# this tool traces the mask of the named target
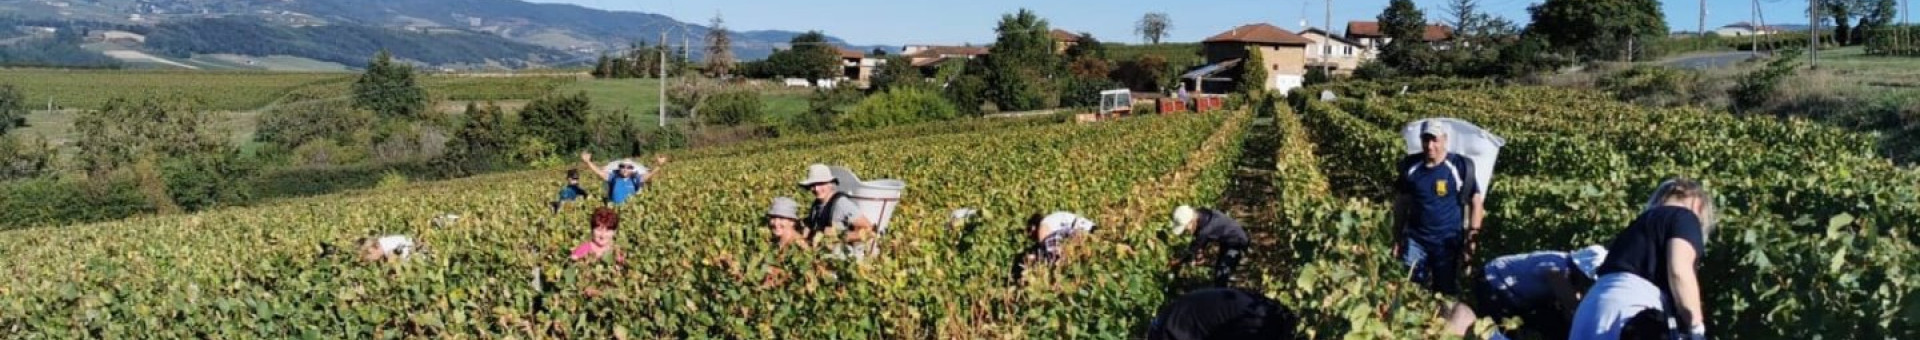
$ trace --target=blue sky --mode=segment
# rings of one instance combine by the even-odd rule
[[[1196,41],[1241,24],[1263,22],[1298,31],[1303,17],[1320,27],[1325,16],[1325,0],[1248,1],[1244,0],[1156,1],[1132,0],[1087,1],[1083,0],[1027,1],[981,0],[544,0],[530,1],[568,3],[603,9],[637,11],[664,14],[684,21],[704,24],[717,13],[722,14],[731,30],[820,30],[855,44],[930,44],[989,43],[993,38],[992,29],[1000,16],[1024,7],[1036,11],[1056,28],[1089,32],[1104,41],[1138,42],[1140,38],[1133,34],[1133,23],[1145,12],[1166,12],[1172,17],[1174,25],[1169,41]],[[1349,20],[1372,20],[1389,0],[1333,0],[1332,18],[1337,31]],[[1707,29],[1749,19],[1749,0],[1708,0]],[[1759,0],[1767,23],[1805,23],[1805,0]],[[1697,26],[1700,1],[1664,1],[1664,10],[1672,30],[1693,30]],[[1527,20],[1526,6],[1539,0],[1480,0],[1482,9],[1523,23]],[[1415,0],[1431,20],[1443,20],[1447,0]]]

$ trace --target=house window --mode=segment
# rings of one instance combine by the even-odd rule
[[[1323,54],[1331,54],[1332,50],[1331,45],[1327,45],[1323,47]]]
[[[1353,53],[1353,47],[1351,46],[1345,46],[1345,49],[1344,54],[1347,55],[1352,55]]]
[[[1275,65],[1271,65],[1271,70],[1274,71],[1278,71],[1278,66],[1277,64]]]

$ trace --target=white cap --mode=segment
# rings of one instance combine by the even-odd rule
[[[828,182],[836,180],[828,166],[816,163],[808,166],[807,170],[808,176],[798,184],[803,187],[821,183]]]
[[[1591,279],[1597,279],[1597,267],[1603,264],[1608,253],[1607,249],[1599,245],[1593,245],[1574,251],[1569,255],[1577,269]]]
[[[1429,119],[1422,122],[1420,130],[1420,134],[1425,135],[1432,135],[1440,137],[1446,137],[1451,136],[1451,130],[1445,122],[1435,119]]]
[[[1177,235],[1183,233],[1189,224],[1190,224],[1197,218],[1197,214],[1195,210],[1189,206],[1182,205],[1175,209],[1172,216],[1172,232]]]

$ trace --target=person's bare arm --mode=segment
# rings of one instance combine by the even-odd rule
[[[1670,252],[1667,266],[1669,270],[1669,284],[1678,309],[1675,314],[1689,316],[1693,325],[1705,325],[1702,300],[1695,270],[1696,255],[1694,246],[1688,241],[1678,238],[1668,239]]]
[[[1478,234],[1482,231],[1483,221],[1486,214],[1484,205],[1485,193],[1475,193],[1470,200],[1471,202],[1468,212],[1470,217],[1465,244],[1465,251],[1463,255],[1462,263],[1470,263],[1473,254],[1477,248],[1477,242]]]
[[[846,237],[850,241],[858,242],[867,239],[874,231],[875,225],[863,215],[855,215],[846,223],[852,228]]]
[[[582,152],[580,156],[581,160],[588,170],[600,177],[603,181],[610,179],[608,173],[596,165],[593,161],[591,152]]]
[[[651,183],[654,178],[661,170],[668,161],[668,157],[663,155],[661,156],[656,156],[654,160],[655,162],[655,166],[642,176],[642,182],[647,183]]]

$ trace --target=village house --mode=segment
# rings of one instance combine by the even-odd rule
[[[1060,29],[1053,29],[1048,33],[1053,43],[1055,54],[1065,54],[1067,50],[1078,44],[1081,39],[1081,35]]]
[[[1236,79],[1219,77],[1215,75],[1232,75],[1236,77],[1248,67],[1258,67],[1266,69],[1268,78],[1261,81],[1267,90],[1284,92],[1303,85],[1307,62],[1306,49],[1313,41],[1272,25],[1261,23],[1244,25],[1210,37],[1202,41],[1208,65],[1182,75],[1182,81],[1196,93],[1227,93],[1239,90],[1233,88]],[[1250,65],[1245,62],[1251,53],[1260,53],[1263,64]]]
[[[1385,36],[1378,22],[1370,21],[1349,21],[1345,33],[1346,39],[1357,43],[1368,50],[1377,51],[1393,40]],[[1435,44],[1445,42],[1452,39],[1452,29],[1442,25],[1426,25],[1422,38],[1426,43]]]
[[[1758,35],[1767,35],[1776,34],[1782,32],[1779,28],[1771,26],[1757,26],[1748,22],[1738,22],[1715,29],[1711,32],[1718,37],[1742,37]]]
[[[920,68],[933,67],[947,60],[966,60],[988,54],[989,49],[985,47],[963,46],[905,45],[901,54],[907,57],[913,67]]]
[[[849,49],[836,47],[836,52],[841,57],[843,72],[842,77],[846,80],[864,84],[870,79],[874,71],[877,67],[885,59],[874,57],[872,58],[868,57],[862,52]]]
[[[1326,68],[1330,74],[1345,75],[1350,75],[1362,62],[1373,59],[1377,55],[1377,51],[1364,47],[1358,42],[1341,37],[1319,28],[1308,28],[1299,35],[1312,41],[1307,47],[1306,52],[1308,63],[1308,68]]]

